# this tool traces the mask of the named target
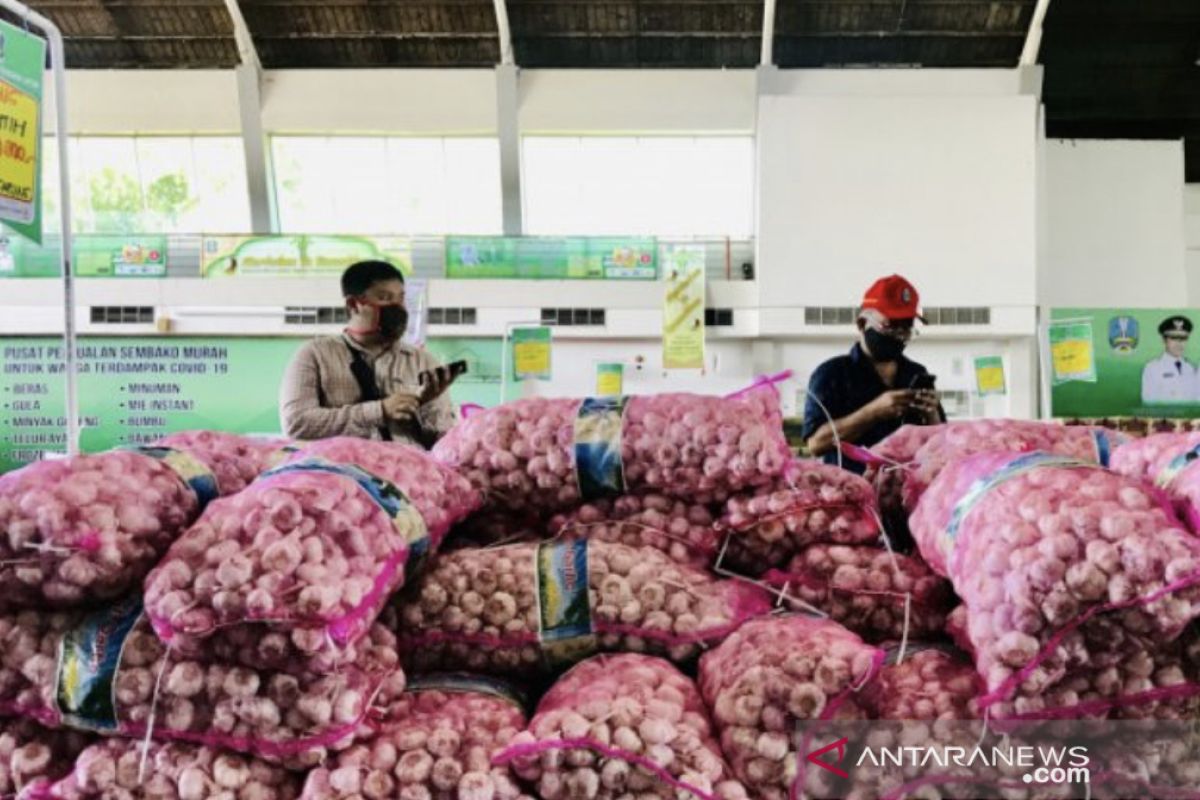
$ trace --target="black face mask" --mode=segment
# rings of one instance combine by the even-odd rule
[[[898,360],[904,351],[907,344],[902,340],[880,332],[872,328],[866,328],[864,334],[867,348],[871,357],[877,361],[890,362]]]
[[[399,339],[406,330],[408,322],[408,312],[404,305],[380,305],[376,307],[378,330],[381,335],[389,339]]]

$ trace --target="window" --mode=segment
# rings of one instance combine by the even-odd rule
[[[281,231],[297,233],[496,234],[502,231],[499,146],[495,138],[340,137],[273,137],[272,144],[275,190]]]
[[[243,232],[251,229],[250,211],[242,140],[235,137],[115,137],[107,137],[71,137],[68,142],[71,171],[73,225],[79,233],[153,232],[159,233]],[[57,144],[52,137],[44,141],[43,200],[44,227],[53,233],[60,230]]]
[[[523,142],[523,186],[526,231],[533,235],[590,235],[729,236],[737,238],[753,236],[754,149],[752,136],[732,137],[526,137]]]

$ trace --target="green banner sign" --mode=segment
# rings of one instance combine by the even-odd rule
[[[89,278],[112,277],[165,277],[167,273],[167,252],[168,240],[165,235],[131,235],[87,235],[75,237],[73,253],[75,276]],[[0,277],[25,278],[42,278],[59,277],[61,268],[61,255],[58,245],[37,244],[21,237],[0,234]]]
[[[278,398],[280,381],[289,360],[305,340],[301,338],[184,337],[147,336],[82,338],[77,345],[83,450],[93,452],[125,444],[150,442],[170,432],[194,429],[213,429],[245,434],[278,434]],[[0,473],[40,458],[43,453],[65,451],[64,369],[62,340],[48,337],[0,337]],[[455,404],[474,403],[489,406],[500,402],[501,339],[446,338],[426,342],[427,348],[444,363],[466,359],[469,371],[455,382],[450,392]]]
[[[1064,308],[1051,310],[1048,331],[1048,364],[1051,374],[1051,414],[1056,417],[1115,417],[1200,418],[1200,342],[1194,341],[1193,326],[1200,323],[1200,310],[1178,309],[1122,309]]]
[[[406,275],[412,274],[412,242],[408,237],[389,236],[301,235],[282,235],[278,236],[205,236],[202,247],[201,274],[206,278],[251,277],[305,277],[340,274],[349,265],[362,260],[382,260],[390,262]]]
[[[499,237],[451,236],[446,238],[446,257],[447,277],[459,279],[598,279],[654,280],[658,277],[658,247],[654,238],[580,237]]]
[[[39,243],[42,237],[41,205],[43,76],[46,66],[46,41],[24,29],[5,22],[0,22],[0,218],[19,234]]]

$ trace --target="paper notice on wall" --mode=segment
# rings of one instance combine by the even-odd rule
[[[1004,395],[1006,391],[1006,379],[1003,358],[999,356],[975,357],[974,366],[977,393],[982,397],[994,395]]]
[[[663,369],[703,369],[705,349],[705,248],[701,245],[673,245],[664,247],[663,264],[665,283],[663,330]]]
[[[623,392],[623,379],[624,365],[619,362],[606,362],[596,364],[596,395],[600,397],[620,396]]]
[[[1055,321],[1049,324],[1048,333],[1053,383],[1061,383],[1073,381],[1096,382],[1096,376],[1092,321],[1088,319]]]
[[[551,380],[551,331],[549,327],[536,327],[514,328],[512,332],[513,376],[515,380]]]

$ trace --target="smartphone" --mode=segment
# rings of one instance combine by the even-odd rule
[[[936,376],[928,373],[924,373],[914,376],[909,388],[916,390],[920,390],[931,391],[935,389],[936,381]]]
[[[468,371],[468,362],[464,360],[460,360],[451,363],[440,369],[447,369],[451,381],[464,374]],[[427,370],[420,373],[419,378],[420,385],[424,385],[429,382],[431,371]]]

